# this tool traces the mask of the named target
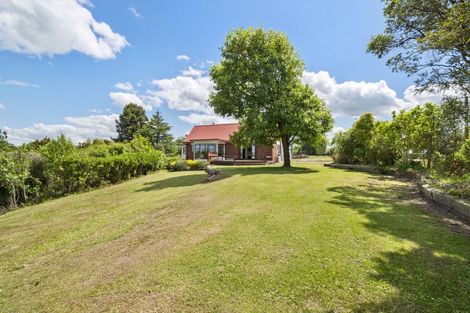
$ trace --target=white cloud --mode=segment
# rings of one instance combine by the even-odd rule
[[[105,110],[101,109],[91,108],[92,109],[87,109],[88,112],[96,114],[100,114],[104,112],[109,112],[112,110],[108,109],[103,109]]]
[[[17,80],[8,80],[1,82],[0,85],[9,85],[21,87],[25,87],[38,88],[39,86],[39,85]]]
[[[364,112],[370,112],[381,117],[386,116],[392,111],[405,107],[404,101],[398,98],[396,92],[388,86],[386,82],[382,80],[377,82],[349,81],[339,83],[327,72],[322,71],[318,72],[304,72],[303,77],[303,81],[314,89],[319,97],[323,98],[335,115],[342,115],[357,116]]]
[[[129,45],[124,36],[114,32],[108,24],[96,21],[92,14],[85,6],[92,7],[91,1],[83,0],[51,0],[47,1],[37,0],[1,0],[0,5],[0,50],[4,50],[38,56],[44,55],[65,54],[75,50],[98,59],[107,59],[114,58],[125,47]]]
[[[184,54],[180,54],[182,55],[177,55],[176,58],[178,61],[186,61],[186,62],[190,60],[190,57]]]
[[[208,76],[197,77],[177,76],[169,79],[152,80],[152,84],[157,87],[157,90],[149,91],[148,93],[151,98],[158,103],[166,103],[170,109],[181,111],[192,111],[201,112],[207,114],[213,114],[213,110],[208,103],[208,97],[214,85]]]
[[[5,109],[5,105],[1,102],[0,103],[0,110]]]
[[[133,85],[131,83],[127,82],[121,83],[123,82],[119,82],[113,86],[116,88],[125,91],[133,91],[134,89]]]
[[[83,5],[87,6],[91,8],[95,7],[94,6],[92,2],[88,0],[78,0],[79,3]]]
[[[398,97],[396,92],[388,86],[384,79],[377,82],[349,81],[338,83],[327,71],[321,71],[317,72],[303,72],[303,81],[314,89],[319,97],[323,98],[336,116],[347,116],[356,117],[365,112],[370,112],[376,115],[380,118],[388,117],[392,111],[409,108],[414,106],[428,102],[439,103],[445,95],[452,96],[456,96],[457,92],[453,91],[441,92],[428,92],[416,93],[416,87],[413,85],[408,87],[404,92],[403,98]]]
[[[138,12],[136,8],[133,7],[129,7],[128,9],[131,13],[132,15],[138,19],[140,19],[144,17]]]
[[[236,120],[231,118],[227,118],[214,114],[203,114],[191,113],[191,114],[184,116],[179,116],[178,118],[183,121],[192,124],[198,124],[196,125],[205,124],[209,124],[216,123],[214,124],[227,123],[236,122]]]
[[[152,110],[152,105],[146,104],[140,96],[134,93],[120,92],[110,92],[109,95],[113,102],[117,105],[123,107],[130,103],[133,103],[138,105],[142,107],[146,110]]]
[[[191,66],[189,66],[188,69],[182,71],[182,75],[184,76],[201,77],[205,72],[202,70],[195,69]]]
[[[4,127],[8,134],[9,141],[14,144],[21,144],[45,137],[49,137],[54,138],[62,134],[69,138],[75,143],[83,142],[89,139],[93,139],[97,138],[108,139],[116,136],[115,127],[115,120],[119,118],[118,114],[111,114],[109,115],[94,115],[83,117],[65,117],[64,119],[65,123],[59,124],[54,124],[34,123],[31,127],[21,128],[14,128]]]
[[[431,91],[425,91],[418,93],[415,85],[410,85],[404,92],[404,99],[408,107],[413,106],[420,104],[424,104],[428,102],[439,103],[445,96],[458,97],[459,93],[455,90],[439,91],[429,92]]]

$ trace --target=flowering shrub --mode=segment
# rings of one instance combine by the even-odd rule
[[[178,171],[199,170],[203,170],[208,166],[208,162],[203,160],[177,160],[179,161],[174,161],[170,162],[169,166],[169,170],[174,171]]]

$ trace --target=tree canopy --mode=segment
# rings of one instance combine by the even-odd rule
[[[164,119],[160,112],[156,111],[145,125],[142,131],[142,135],[147,138],[148,138],[152,145],[155,149],[163,151],[165,154],[171,151],[173,147],[173,137],[170,133],[171,127]]]
[[[322,100],[316,96],[311,88],[301,82],[304,64],[284,33],[273,31],[265,31],[260,28],[255,29],[251,28],[245,29],[240,28],[229,33],[226,38],[221,55],[221,62],[211,68],[211,77],[214,82],[214,90],[210,96],[209,101],[215,112],[224,116],[229,116],[238,119],[240,123],[240,131],[234,135],[234,141],[240,144],[249,144],[253,143],[272,144],[281,139],[284,151],[284,166],[290,166],[289,146],[294,143],[303,143],[316,144],[332,126],[332,116]]]
[[[129,103],[124,107],[123,112],[116,121],[116,130],[118,134],[116,141],[122,142],[126,142],[131,141],[134,137],[134,135],[138,133],[142,130],[148,119],[143,108],[137,104]]]
[[[372,37],[368,45],[367,51],[372,53],[380,58],[386,55],[391,55],[386,64],[396,71],[404,72],[410,75],[417,75],[416,82],[419,90],[434,89],[456,89],[468,95],[470,91],[470,2],[466,0],[385,0],[384,14],[386,21],[386,27],[383,33]]]
[[[8,141],[8,136],[6,131],[2,131],[0,128],[0,151],[5,150],[7,150],[11,148],[12,146]]]

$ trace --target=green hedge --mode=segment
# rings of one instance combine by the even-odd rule
[[[47,199],[94,188],[104,185],[117,183],[153,171],[165,168],[168,162],[163,152],[155,150],[151,147],[147,140],[139,137],[128,143],[114,143],[110,142],[88,145],[84,147],[76,147],[68,140],[63,137],[48,141],[44,145],[24,146],[15,150],[6,152],[0,152],[0,208],[8,208],[29,203],[36,203]]]

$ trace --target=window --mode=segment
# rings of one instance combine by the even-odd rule
[[[208,153],[210,153],[215,154],[216,152],[216,144],[207,144],[207,149]]]
[[[218,144],[218,156],[220,156],[224,157],[225,155],[225,145],[223,144]]]
[[[215,154],[217,149],[216,144],[194,144],[194,153],[195,159],[208,159],[208,153],[210,153]]]

